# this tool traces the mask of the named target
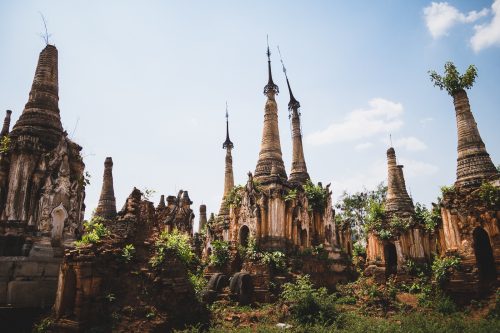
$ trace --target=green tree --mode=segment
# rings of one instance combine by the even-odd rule
[[[466,89],[470,89],[473,85],[477,76],[477,69],[474,65],[470,65],[464,74],[461,76],[453,62],[448,61],[444,66],[445,70],[445,76],[438,75],[436,71],[429,71],[430,77],[435,86],[439,87],[441,90],[445,90],[452,96]]]

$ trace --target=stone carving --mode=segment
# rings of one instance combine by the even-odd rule
[[[171,230],[176,229],[189,235],[192,236],[193,232],[193,224],[195,216],[191,207],[192,202],[189,197],[188,191],[180,190],[177,196],[167,196],[167,204],[165,208],[161,208],[156,210],[157,219],[167,227],[167,230]]]

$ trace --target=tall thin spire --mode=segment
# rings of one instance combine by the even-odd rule
[[[273,82],[272,76],[271,63],[270,56],[271,54],[268,41],[268,36],[266,36],[267,42],[267,52],[266,52],[268,59],[268,82],[266,86],[264,88],[264,94],[268,95],[268,92],[273,91],[275,95],[279,93],[279,89],[277,85]]]
[[[264,122],[261,145],[259,156],[255,171],[255,178],[264,184],[267,180],[266,177],[270,176],[273,163],[277,164],[276,165],[277,176],[286,179],[287,177],[282,157],[278,123],[278,111],[275,96],[279,91],[278,87],[273,82],[272,78],[269,43],[267,46],[268,68],[269,76],[268,83],[264,88],[264,93],[267,97],[265,108]]]
[[[289,181],[292,183],[298,183],[303,184],[310,179],[307,168],[304,156],[302,140],[300,117],[300,111],[299,113],[300,103],[295,98],[291,89],[285,66],[278,46],[283,72],[285,75],[290,97],[288,107],[290,114],[292,129],[292,166]]]
[[[407,212],[408,213],[412,213],[414,209],[413,203],[411,198],[408,194],[403,173],[403,165],[397,165],[395,151],[393,147],[390,147],[387,151],[388,173],[388,186],[385,207],[386,211],[391,214],[392,213],[398,214]]]
[[[229,128],[228,121],[229,117],[228,113],[228,109],[227,100],[226,103],[226,139],[224,143],[223,144],[223,149],[232,149],[234,146],[230,139],[229,134]]]
[[[11,118],[12,111],[10,110],[6,110],[6,114],[4,119],[3,126],[0,133],[0,138],[9,134]]]
[[[113,162],[111,157],[107,157],[105,160],[104,167],[103,181],[101,193],[98,205],[95,211],[95,215],[108,219],[113,219],[116,215],[116,202],[114,194],[113,178],[112,174]]]
[[[226,149],[225,166],[224,186],[224,190],[222,200],[219,211],[219,215],[228,215],[230,210],[226,206],[224,202],[227,195],[234,187],[234,179],[232,163],[232,154],[231,152],[234,146],[229,137],[229,131],[228,118],[229,120],[227,101],[226,104],[226,139],[223,145],[223,149]]]

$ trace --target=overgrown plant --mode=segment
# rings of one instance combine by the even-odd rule
[[[221,267],[225,265],[229,261],[230,257],[230,247],[229,243],[225,241],[216,240],[211,243],[212,247],[212,254],[211,254],[209,259],[211,264],[217,267]]]
[[[3,136],[0,140],[0,153],[6,153],[9,151],[10,147],[11,140],[9,136],[5,135],[7,136]]]
[[[284,253],[280,251],[276,251],[272,252],[264,252],[261,259],[262,263],[272,266],[270,267],[275,270],[280,272],[284,272],[286,269],[286,257]]]
[[[130,262],[133,258],[134,255],[136,251],[134,245],[132,244],[128,244],[122,249],[122,253],[121,255],[124,261],[126,262]]]
[[[182,262],[187,265],[192,265],[195,255],[192,249],[189,236],[186,234],[182,233],[176,229],[169,233],[165,230],[161,232],[155,244],[155,253],[150,262],[154,268],[158,268],[162,264],[163,264],[166,258],[165,256],[168,250],[174,251]]]
[[[452,272],[460,266],[461,260],[460,256],[454,255],[456,256],[448,256],[441,258],[435,258],[432,264],[432,270],[433,276],[436,282],[441,285],[445,283],[448,279]]]
[[[97,243],[103,238],[109,235],[109,231],[104,225],[106,220],[103,218],[98,216],[94,216],[91,220],[83,222],[84,232],[83,236],[82,236],[81,240],[74,242],[77,247],[85,245]]]
[[[448,194],[450,194],[454,192],[455,192],[456,189],[455,189],[454,185],[450,185],[452,186],[443,186],[439,189],[441,189],[441,192],[443,197]]]
[[[235,207],[240,205],[242,200],[242,192],[244,188],[242,185],[238,185],[234,187],[233,187],[229,193],[228,193],[224,199],[224,205],[229,208],[230,207]]]
[[[297,277],[295,283],[284,283],[281,295],[282,301],[289,305],[291,314],[296,321],[302,324],[316,324],[331,325],[338,319],[338,312],[335,306],[335,297],[327,292],[326,288],[315,288],[307,275]]]
[[[328,190],[319,185],[314,185],[309,179],[303,186],[305,194],[308,200],[309,206],[309,211],[321,212],[325,210],[328,196]]]
[[[450,96],[454,96],[458,92],[466,89],[470,89],[473,85],[477,76],[477,68],[473,65],[469,66],[464,74],[460,75],[455,65],[450,61],[446,62],[444,67],[445,71],[445,76],[438,75],[436,71],[430,71],[428,72],[433,83],[435,87],[436,86],[441,90],[446,90]]]
[[[487,205],[493,208],[500,206],[500,188],[495,186],[488,182],[483,182],[480,187],[479,190],[479,196],[483,201],[487,203]]]
[[[297,197],[298,192],[297,189],[291,189],[284,197],[284,199],[286,202],[295,200]]]
[[[428,210],[426,206],[421,204],[417,202],[415,206],[415,215],[417,223],[423,226],[426,230],[430,232],[434,231],[437,226],[441,224],[442,220],[441,215],[439,204],[433,204],[432,209]],[[438,198],[438,202],[441,200]]]

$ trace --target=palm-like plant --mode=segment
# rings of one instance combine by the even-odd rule
[[[473,85],[477,76],[477,69],[474,65],[470,65],[464,74],[461,76],[453,62],[448,61],[445,65],[445,74],[446,75],[442,76],[436,73],[436,71],[429,71],[430,77],[435,86],[439,87],[441,90],[445,89],[452,97],[459,92],[466,89],[470,89]]]

